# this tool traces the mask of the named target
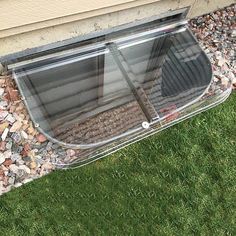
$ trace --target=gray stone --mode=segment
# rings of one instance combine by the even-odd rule
[[[13,144],[11,140],[9,141],[8,141],[6,145],[6,149],[11,150]]]
[[[48,142],[47,147],[46,145],[46,149],[47,151],[51,151],[52,149],[53,142],[52,144],[52,142]]]
[[[14,162],[15,162],[21,159],[21,155],[17,153],[13,153],[11,156],[11,160]]]
[[[8,183],[11,185],[13,185],[15,181],[15,177],[11,176],[13,177],[11,177],[8,179]]]
[[[12,137],[12,138],[16,143],[20,143],[21,141],[21,136],[19,132],[14,132],[16,133],[13,133],[11,137]]]

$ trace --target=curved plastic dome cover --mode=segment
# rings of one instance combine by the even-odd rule
[[[63,56],[26,66],[20,70],[15,70],[15,78],[28,107],[32,119],[45,135],[55,141],[74,148],[85,148],[96,147],[147,128],[145,124],[156,122],[166,116],[170,110],[180,110],[192,104],[200,98],[211,82],[212,74],[210,62],[187,27],[182,26],[175,28],[169,28],[165,30],[146,30],[127,37],[120,37],[116,39],[92,44],[76,48]]]

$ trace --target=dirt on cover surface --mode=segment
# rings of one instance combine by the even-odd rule
[[[75,150],[63,148],[49,141],[35,129],[31,121],[14,82],[10,76],[1,75],[0,78],[0,195],[11,190],[12,188],[17,187],[49,173],[55,169],[55,166],[51,163],[55,163],[58,158],[68,158],[76,156]],[[215,78],[221,82],[232,79],[234,88],[236,88],[235,54],[236,42],[236,26],[235,22],[236,12],[236,4],[222,10],[192,19],[188,24],[196,36],[200,43],[212,62]]]

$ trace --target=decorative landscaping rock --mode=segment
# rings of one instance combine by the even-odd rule
[[[6,148],[6,142],[5,141],[1,141],[0,144],[0,151],[4,151]]]
[[[1,111],[0,109],[0,121],[2,121],[7,117],[8,113],[7,111]]]
[[[0,124],[0,134],[4,132],[7,127],[8,129],[9,123],[5,121],[4,122]]]
[[[5,159],[5,157],[3,153],[0,153],[0,165],[4,163]]]
[[[39,143],[43,143],[47,140],[45,136],[42,134],[38,134],[36,137],[36,138]]]
[[[16,121],[10,129],[11,134],[13,132],[19,131],[22,126],[22,122],[20,121]]]
[[[2,141],[5,141],[8,134],[9,130],[8,128],[5,128],[1,136]]]

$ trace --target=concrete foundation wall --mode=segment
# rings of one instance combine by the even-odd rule
[[[0,57],[17,52],[36,47],[68,39],[89,33],[132,22],[161,14],[173,10],[189,7],[188,19],[190,18],[207,13],[222,7],[235,3],[235,0],[139,0],[135,1],[131,0],[115,0],[86,1],[90,3],[88,5],[85,0],[76,1],[72,0],[62,1],[52,1],[55,3],[50,5],[50,1],[41,0],[37,1],[4,1],[0,5]],[[33,5],[24,5],[24,2],[28,4]],[[37,9],[36,6],[42,6]],[[9,6],[7,2],[11,3]]]

